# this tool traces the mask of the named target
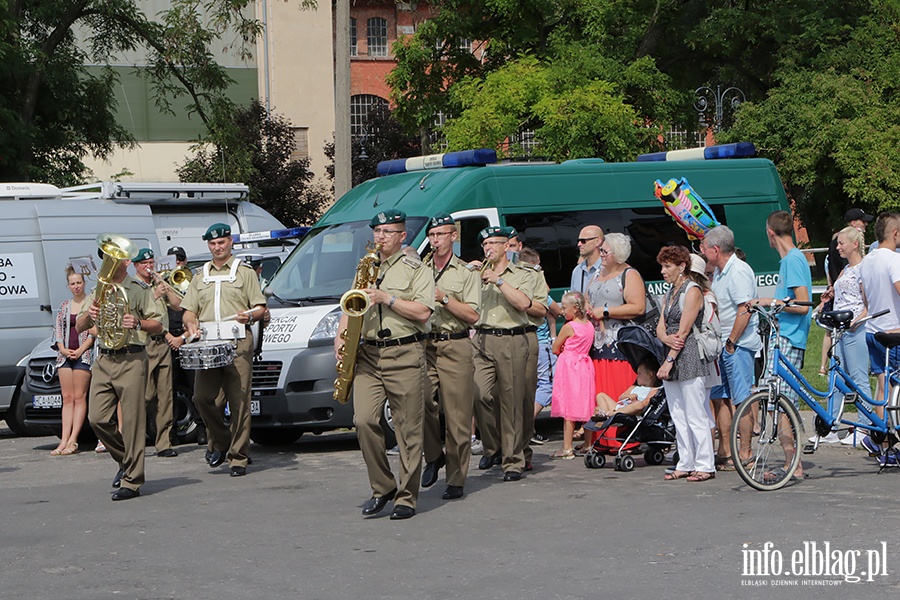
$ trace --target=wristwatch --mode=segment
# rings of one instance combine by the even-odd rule
[[[136,331],[140,331],[141,329],[141,323],[140,319],[136,319],[136,322],[134,328]]]
[[[445,294],[443,298],[441,300],[441,304],[446,305],[448,305],[450,301],[450,300],[449,296]]]
[[[665,362],[669,363],[673,363],[675,362],[675,358],[667,355],[665,359]]]
[[[497,282],[496,280],[496,285],[498,288],[502,286],[504,282],[503,279],[498,277]]]
[[[603,314],[603,318],[604,320],[608,320],[610,316],[607,306],[604,306]]]

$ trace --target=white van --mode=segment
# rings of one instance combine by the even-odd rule
[[[183,247],[189,256],[209,251],[201,237],[211,223],[227,222],[235,233],[282,229],[283,225],[269,213],[247,201],[250,191],[242,184],[136,183],[104,182],[95,185],[64,189],[45,184],[0,184],[0,361],[0,415],[4,414],[8,426],[16,433],[26,433],[26,401],[18,393],[26,375],[40,388],[59,389],[55,374],[44,371],[51,358],[29,360],[26,356],[51,334],[56,311],[63,300],[69,297],[64,270],[73,259],[93,259],[99,267],[96,238],[102,232],[114,232],[128,237],[139,247],[151,247],[158,256],[164,256],[168,248],[175,245]],[[38,419],[58,411],[54,405],[29,416]],[[93,288],[97,281],[88,280],[87,289]],[[280,246],[269,250],[280,252]]]

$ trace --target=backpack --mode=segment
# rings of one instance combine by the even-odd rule
[[[699,327],[693,325],[692,332],[696,339],[701,360],[708,363],[718,360],[723,348],[721,338],[721,324],[716,310],[710,297],[715,297],[712,291],[703,294],[703,316]],[[682,295],[679,303],[683,311],[684,301],[684,294]]]
[[[656,329],[661,313],[659,304],[655,297],[649,291],[645,284],[645,311],[643,316],[632,319],[632,323],[642,327],[647,330],[655,337],[656,335]],[[628,267],[623,272],[620,277],[620,285],[624,295],[626,273],[634,268]]]

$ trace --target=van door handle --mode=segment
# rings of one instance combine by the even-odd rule
[[[38,308],[42,311],[45,311],[49,313],[52,313],[52,309],[51,305],[40,305],[40,308]]]

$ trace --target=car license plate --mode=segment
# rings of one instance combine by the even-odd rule
[[[257,416],[261,414],[260,409],[260,400],[250,400],[250,412],[251,416]],[[229,405],[226,401],[225,410],[225,415],[230,417],[230,410]]]
[[[34,395],[32,404],[35,409],[54,409],[62,407],[62,396],[58,394],[54,395]]]

